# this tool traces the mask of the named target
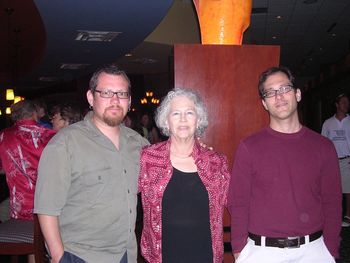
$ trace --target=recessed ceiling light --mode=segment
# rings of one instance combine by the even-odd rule
[[[304,0],[303,3],[308,4],[313,4],[319,1],[317,0]]]
[[[157,62],[157,60],[149,58],[138,58],[140,59],[136,59],[132,60],[133,63],[144,64],[152,64]]]
[[[99,31],[95,31],[81,30],[77,30],[78,32],[77,37],[76,35],[75,40],[80,41],[89,41],[106,42],[110,42],[117,36],[123,32],[119,32]]]
[[[276,16],[277,19],[281,19],[284,18],[280,15]]]
[[[60,67],[60,69],[64,69],[75,70],[83,69],[90,65],[91,64],[75,63],[62,63]]]
[[[125,57],[131,57],[133,55],[131,53],[127,53],[126,55],[125,53]]]
[[[50,76],[52,77],[48,76],[41,76],[43,77],[39,77],[39,81],[46,82],[54,82],[58,81],[58,78],[56,77]]]
[[[277,39],[277,37],[276,36],[272,36],[272,39]]]

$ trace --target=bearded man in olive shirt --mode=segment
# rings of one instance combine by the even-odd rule
[[[148,142],[134,131],[121,124],[130,106],[130,82],[124,71],[119,70],[115,65],[109,65],[96,71],[90,81],[87,99],[93,110],[87,114],[83,121],[73,124],[62,130],[49,142],[40,159],[38,181],[35,196],[35,207],[34,212],[38,214],[41,227],[52,258],[51,262],[67,263],[72,262],[128,262],[135,263],[137,258],[137,248],[134,230],[136,217],[137,187],[140,151]]]
[[[301,91],[294,86],[294,79],[290,71],[284,68],[272,68],[261,74],[259,82],[259,91],[264,108],[268,111],[270,118],[269,126],[243,140],[238,147],[235,158],[229,190],[228,201],[228,207],[231,214],[231,244],[237,263],[280,263],[284,262],[295,263],[332,263],[339,255],[341,220],[341,188],[339,167],[336,152],[331,141],[317,133],[301,125],[298,117],[297,104],[301,99]]]

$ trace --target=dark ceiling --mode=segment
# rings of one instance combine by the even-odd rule
[[[200,43],[200,37],[197,18],[192,1],[188,0],[101,0],[97,1],[75,0],[1,0],[0,23],[1,27],[0,56],[0,88],[15,85],[17,90],[24,93],[33,90],[38,90],[60,83],[67,83],[79,77],[88,75],[98,66],[105,63],[116,62],[130,74],[154,75],[169,72],[169,59],[172,55],[172,46],[177,43]],[[349,54],[350,30],[350,0],[254,0],[250,27],[244,35],[244,44],[281,45],[281,64],[290,67],[297,75],[300,80],[305,81],[317,75],[323,66],[337,62]],[[110,41],[81,41],[75,40],[80,32],[85,38],[84,31],[101,32],[111,32],[104,37],[116,37]],[[79,65],[81,69],[71,69]],[[132,55],[126,57],[127,52]],[[67,69],[61,68],[63,64]]]

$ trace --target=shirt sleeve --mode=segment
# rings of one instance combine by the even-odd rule
[[[251,158],[249,153],[247,149],[243,143],[240,143],[237,149],[230,182],[229,186],[228,199],[228,209],[230,213],[231,217],[231,244],[233,253],[237,253],[241,251],[247,242],[248,232],[249,208],[251,188],[252,169]]]
[[[321,199],[323,211],[324,219],[323,234],[325,243],[327,247],[330,252],[335,258],[339,258],[340,235],[341,227],[342,199],[341,184],[341,180],[338,159],[333,145],[329,142],[328,150],[325,155],[325,160],[322,165],[321,171],[322,175],[321,180]]]
[[[141,150],[140,159],[140,170],[138,180],[138,191],[139,193],[142,192],[145,182],[145,177],[146,169],[145,165],[146,161],[146,157],[144,151],[145,150]]]
[[[327,128],[327,124],[326,121],[325,121],[322,126],[321,134],[326,137],[329,138],[329,132]]]
[[[64,136],[55,136],[45,148],[40,159],[38,169],[38,177],[36,187],[34,203],[34,213],[56,216],[60,215],[61,211],[65,204],[67,195],[71,182],[71,169],[68,151]]]

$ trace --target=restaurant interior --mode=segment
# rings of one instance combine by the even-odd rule
[[[87,109],[86,92],[91,75],[100,65],[115,63],[128,74],[131,81],[132,97],[131,111],[138,115],[144,112],[152,114],[168,91],[176,86],[184,86],[199,90],[212,111],[208,114],[211,122],[203,141],[230,156],[241,138],[267,123],[268,117],[261,105],[257,90],[258,73],[268,66],[280,65],[288,67],[295,74],[297,87],[302,91],[302,100],[299,104],[301,122],[317,132],[321,132],[322,122],[334,114],[334,97],[343,93],[350,95],[350,0],[252,0],[252,5],[246,17],[233,9],[218,8],[216,13],[229,16],[238,13],[241,25],[239,29],[234,28],[229,30],[238,30],[240,34],[232,39],[226,39],[228,24],[219,29],[213,27],[214,17],[199,16],[198,7],[202,0],[130,0],[126,1],[104,0],[94,1],[74,0],[1,0],[0,5],[0,130],[12,125],[10,107],[16,101],[38,99],[46,102],[48,108],[60,102],[69,101],[78,105],[83,111]],[[348,228],[342,230],[343,241],[340,262],[350,262],[350,233]],[[225,262],[233,262],[229,240],[229,224],[226,218],[224,243],[225,247]],[[206,39],[206,29],[223,33],[215,37]],[[6,181],[2,180],[0,195],[6,199]],[[235,136],[217,136],[213,133],[219,129],[223,134],[233,132]],[[10,262],[10,256],[0,256],[0,262]],[[247,124],[247,129],[239,129],[242,122]]]

